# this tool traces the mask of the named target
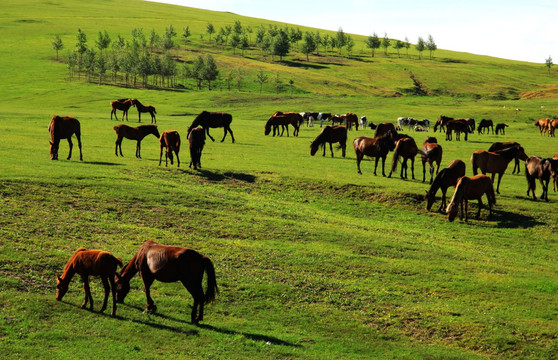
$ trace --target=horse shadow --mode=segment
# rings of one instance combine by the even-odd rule
[[[219,182],[227,180],[232,180],[230,179],[241,181],[248,183],[255,183],[257,177],[253,175],[249,174],[241,173],[230,172],[220,173],[215,172],[206,170],[198,170],[198,174],[202,177],[209,181]]]
[[[255,341],[261,341],[267,343],[267,344],[287,346],[301,348],[302,345],[289,342],[274,337],[258,334],[246,333],[228,329],[218,328],[214,326],[206,324],[199,324],[198,327],[203,329],[212,331],[227,335],[242,336],[248,339]]]
[[[540,225],[544,225],[545,223],[538,221],[534,217],[525,215],[502,210],[493,210],[492,215],[489,220],[497,222],[497,227],[502,228],[531,228]]]

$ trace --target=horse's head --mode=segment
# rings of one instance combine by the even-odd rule
[[[310,143],[310,152],[311,156],[314,156],[316,153],[318,149],[320,144],[318,142],[314,141]]]
[[[265,126],[265,130],[264,133],[265,135],[269,135],[271,131],[271,121],[270,123],[271,117],[270,120],[269,119]]]
[[[525,152],[523,147],[519,146],[517,146],[517,153],[516,157],[524,161],[528,159],[528,157]]]
[[[450,202],[450,203],[447,208],[448,217],[448,221],[453,222],[457,215],[458,211],[458,204],[455,202]]]
[[[51,160],[58,160],[58,156],[59,142],[54,142],[50,141],[50,146],[49,151],[51,156]]]
[[[130,285],[129,281],[125,280],[120,274],[116,273],[115,276],[116,298],[116,302],[119,303],[124,303],[124,300],[130,290]]]
[[[430,210],[435,200],[435,194],[434,192],[429,190],[430,191],[427,191],[423,199],[427,201],[427,210]]]
[[[125,101],[130,101],[130,105],[132,106],[136,106],[137,102],[137,99],[133,98],[135,99],[129,99]]]
[[[158,138],[159,140],[160,136],[160,133],[159,133],[157,125],[152,125],[152,134]]]
[[[57,275],[57,285],[56,300],[61,301],[64,296],[68,290],[68,288],[69,282],[63,281],[61,277]]]

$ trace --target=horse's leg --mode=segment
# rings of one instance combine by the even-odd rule
[[[411,167],[412,175],[412,179],[415,180],[414,171],[414,163],[415,159],[413,156],[411,159]]]
[[[197,282],[194,280],[187,281],[182,279],[181,281],[185,287],[190,293],[194,299],[194,303],[192,308],[191,317],[191,323],[196,324],[203,320],[203,311],[205,296],[203,291],[201,279],[198,279],[201,281]],[[198,305],[199,307],[199,315],[198,312]]]
[[[330,145],[331,156],[333,159],[334,155],[332,147],[332,144],[330,141],[329,145]],[[324,147],[324,152],[325,150],[325,145]]]
[[[546,186],[543,179],[541,178],[539,178],[541,185],[543,189],[543,193],[541,197],[541,199],[548,201],[548,192],[547,194],[548,188],[548,181],[546,182]]]
[[[446,194],[447,188],[441,187],[442,196],[441,203],[439,210],[439,211],[444,213],[444,211],[446,207]]]
[[[68,139],[69,149],[69,153],[67,159],[68,161],[71,157],[72,152],[73,144],[71,140],[71,135]]]
[[[110,289],[109,281],[108,281],[107,277],[103,277],[105,276],[101,277],[102,282],[105,292],[103,304],[101,309],[100,310],[101,314],[106,309],[109,295]]]
[[[161,165],[162,159],[163,150],[163,146],[160,146],[160,155],[159,166]]]
[[[482,199],[483,198],[479,197],[478,202],[478,209],[476,217],[478,219],[480,218],[480,214],[482,206],[483,206]]]
[[[224,135],[221,141],[222,142],[224,142],[225,139],[227,134],[227,129],[228,128],[224,127]]]
[[[82,304],[81,308],[85,308],[89,300],[90,306],[90,310],[93,310],[93,301],[92,296],[90,291],[89,280],[87,275],[81,275],[82,280],[84,289],[85,295],[84,303]]]
[[[178,149],[175,149],[175,151],[177,162],[177,167],[179,167],[180,166],[179,153]]]
[[[345,142],[341,144],[342,148],[342,157],[345,158],[346,154],[346,142]]]
[[[499,194],[500,194],[499,191],[499,187],[503,173],[499,173],[498,176],[498,181],[497,188],[496,192]],[[493,173],[492,179],[494,179],[495,173]]]
[[[80,153],[80,161],[83,161],[82,154],[82,149],[81,136],[80,131],[76,131],[76,136],[78,143],[78,145]]]
[[[209,127],[206,128],[206,133],[209,138],[214,142],[215,141],[213,137],[211,137],[211,135],[209,133]]]
[[[362,174],[360,167],[361,160],[363,159],[363,154],[356,152],[357,171],[358,174]],[[325,148],[324,151],[325,153]]]
[[[141,122],[141,112],[139,108],[138,111],[138,122]]]
[[[113,307],[112,311],[111,316],[116,316],[116,287],[115,283],[114,276],[109,276],[108,279],[110,283],[112,295]]]
[[[141,146],[141,140],[139,140],[137,141],[136,152],[136,156],[137,158],[141,158],[140,152]]]
[[[154,122],[156,125],[156,118],[154,112],[150,112],[151,116],[151,120],[153,124]]]
[[[385,157],[382,157],[382,173],[384,177],[386,177],[385,172]],[[375,176],[376,174],[376,169],[378,158],[376,158],[375,174],[374,172]],[[391,176],[391,173],[390,174]]]
[[[426,158],[424,158],[422,159],[423,169],[423,178],[422,182],[425,182],[425,175],[426,169],[425,171]]]
[[[146,310],[150,312],[156,312],[157,308],[154,304],[150,294],[150,287],[152,284],[154,280],[155,279],[151,277],[153,276],[148,276],[141,273],[141,276],[144,283],[144,288],[146,296],[147,305],[146,306]]]
[[[229,125],[227,128],[230,134],[232,139],[232,143],[236,142],[235,141],[233,133],[231,128],[230,127]]]

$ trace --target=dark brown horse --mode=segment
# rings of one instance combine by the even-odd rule
[[[123,121],[124,120],[124,116],[126,116],[126,121],[128,121],[128,111],[131,106],[133,106],[133,99],[120,99],[111,102],[111,121],[112,119],[113,113],[117,121],[117,117],[116,110],[120,110],[123,111],[122,120]]]
[[[281,133],[281,137],[286,127],[287,132],[287,136],[289,136],[288,124],[292,125],[295,129],[293,132],[293,136],[298,136],[300,124],[303,122],[302,117],[299,113],[291,112],[285,112],[277,111],[269,118],[265,126],[265,135],[268,135],[273,127],[273,136],[275,136],[276,128],[278,132],[278,126],[282,126],[283,130]]]
[[[357,115],[353,113],[348,113],[344,115],[339,116],[344,120],[345,126],[348,130],[352,130],[352,127],[354,124],[356,131],[358,131],[359,125],[359,120]]]
[[[162,161],[163,148],[166,148],[165,156],[166,160],[165,166],[168,166],[168,160],[170,157],[171,166],[173,163],[173,150],[176,155],[177,161],[177,166],[180,167],[179,153],[181,142],[180,136],[178,132],[174,130],[166,131],[161,134],[160,139],[160,156],[159,167]]]
[[[202,111],[194,120],[188,129],[188,137],[191,130],[200,126],[206,131],[208,137],[213,141],[215,141],[213,137],[209,133],[209,128],[217,128],[221,127],[224,128],[224,135],[221,141],[222,143],[225,139],[228,131],[230,134],[232,139],[232,143],[236,142],[235,141],[233,133],[230,127],[232,120],[232,115],[227,113],[221,112],[214,112]]]
[[[148,105],[147,106],[143,105],[140,101],[136,99],[132,99],[132,104],[137,107],[139,121],[137,122],[141,122],[141,113],[150,113],[151,117],[151,123],[156,123],[156,116],[155,118],[156,110],[154,106]]]
[[[60,141],[62,139],[67,139],[69,146],[69,153],[67,159],[71,159],[73,144],[71,140],[72,135],[75,133],[77,139],[80,152],[80,161],[82,161],[82,150],[80,124],[79,121],[73,117],[62,117],[55,115],[51,120],[48,127],[48,131],[50,132],[50,150],[51,160],[58,160],[58,153]]]
[[[455,119],[454,118],[441,115],[437,121],[436,122],[433,129],[435,133],[436,132],[439,127],[441,133],[443,129],[444,133],[446,130],[445,130],[447,122],[448,122]]]
[[[447,122],[445,126],[446,128],[446,140],[450,142],[453,138],[453,132],[457,133],[456,134],[456,141],[460,141],[460,134],[463,133],[465,134],[465,141],[468,141],[469,125],[465,119],[454,119],[456,120],[451,120]]]
[[[355,151],[357,164],[358,173],[362,174],[360,167],[360,163],[365,155],[371,157],[375,157],[374,175],[376,175],[377,170],[378,160],[380,157],[382,160],[382,174],[385,178],[385,160],[389,151],[394,149],[395,145],[392,132],[391,131],[379,137],[371,138],[364,136],[356,138],[353,142],[353,146]]]
[[[482,197],[485,193],[488,201],[489,213],[490,217],[492,213],[492,205],[496,204],[496,200],[491,179],[485,175],[480,174],[469,178],[465,176],[460,178],[457,183],[454,193],[447,208],[448,219],[451,223],[455,219],[460,205],[461,209],[461,213],[460,220],[465,216],[465,221],[468,221],[468,200],[478,199],[478,211],[476,216],[477,220],[480,216],[480,212],[482,207]]]
[[[418,152],[418,148],[413,138],[409,137],[405,137],[398,140],[395,146],[394,154],[393,158],[392,167],[388,178],[391,178],[392,173],[396,170],[399,157],[403,157],[402,161],[400,177],[403,179],[408,179],[407,172],[408,167],[407,162],[410,158],[411,163],[412,179],[415,179],[414,174],[414,161],[415,157]]]
[[[434,163],[437,163],[436,170],[436,174],[438,174],[440,165],[441,164],[443,151],[441,145],[437,144],[437,139],[433,137],[428,137],[424,143],[422,149],[419,150],[420,155],[421,153],[423,168],[423,182],[425,182],[425,166],[428,161],[430,169],[430,174],[431,176],[430,181],[431,185],[433,181],[434,171]]]
[[[201,168],[201,157],[202,153],[205,143],[205,132],[203,128],[196,128],[191,130],[188,136],[190,154],[191,160],[189,165],[190,169],[193,165],[195,169]]]
[[[508,125],[504,123],[498,123],[495,128],[495,134],[498,135],[498,134],[505,135],[505,128],[509,126]]]
[[[339,143],[339,146],[342,150],[342,156],[345,157],[346,153],[347,129],[342,126],[337,126],[333,127],[329,126],[326,126],[311,144],[310,147],[310,152],[311,156],[314,156],[320,146],[323,148],[323,156],[325,156],[325,143],[329,143],[330,146],[331,156],[334,157],[332,145],[334,143]]]
[[[544,159],[537,156],[530,156],[525,163],[525,173],[528,185],[527,196],[532,192],[533,199],[536,199],[535,191],[536,189],[536,179],[540,179],[539,180],[543,189],[542,196],[539,198],[548,201],[548,186],[551,176],[554,181],[558,174],[558,160],[547,158]]]
[[[515,142],[496,142],[492,144],[488,150],[489,152],[493,152],[515,146],[521,146],[519,143]],[[515,160],[515,165],[512,174],[516,174],[515,173],[519,174],[521,166],[520,165],[520,159],[516,157]]]
[[[558,174],[556,174],[553,178],[553,191],[555,192],[557,191],[558,181]],[[553,160],[558,160],[558,154],[557,154],[553,156]]]
[[[93,301],[89,285],[89,276],[97,276],[101,277],[105,292],[103,305],[100,312],[106,310],[109,294],[112,289],[113,303],[112,316],[116,315],[116,301],[115,294],[116,290],[114,280],[118,275],[116,271],[118,266],[122,266],[122,260],[105,251],[97,250],[87,250],[83,248],[79,248],[74,254],[65,267],[62,276],[57,276],[57,287],[56,300],[61,301],[68,289],[69,284],[73,277],[76,273],[80,275],[83,283],[85,294],[85,299],[82,308],[85,308],[88,302],[90,310],[93,310]]]
[[[395,126],[391,123],[381,123],[383,124],[378,124],[375,129],[374,138],[378,138],[391,131],[391,132],[396,133],[396,131]]]
[[[210,259],[192,249],[182,247],[163,245],[148,240],[141,247],[131,260],[121,271],[116,280],[116,300],[122,304],[130,289],[130,279],[139,272],[144,284],[145,293],[147,300],[147,310],[153,312],[157,309],[150,295],[150,287],[155,280],[167,283],[180,281],[193,297],[194,302],[191,314],[191,322],[196,324],[203,320],[204,305],[214,300],[218,291],[214,267]],[[207,273],[207,287],[204,295],[202,283],[204,273]]]
[[[447,188],[453,186],[455,187],[459,178],[465,175],[466,166],[462,160],[455,160],[450,163],[448,167],[441,170],[436,176],[425,197],[427,201],[427,210],[430,210],[435,200],[435,196],[438,190],[441,189],[442,195],[441,204],[438,211],[444,211],[446,207],[446,196]]]
[[[494,134],[494,130],[493,121],[490,119],[482,119],[479,123],[477,130],[479,135],[483,133],[484,133],[485,128],[487,130],[487,134],[490,134],[490,130],[492,130],[492,134]]]
[[[471,157],[471,161],[473,169],[473,173],[476,175],[479,168],[483,174],[492,173],[492,181],[494,181],[495,174],[498,173],[498,182],[496,191],[499,195],[499,186],[503,175],[510,161],[517,157],[522,160],[526,160],[528,158],[524,151],[523,147],[519,146],[514,146],[506,149],[493,152],[489,152],[482,150],[478,150],[473,153]]]
[[[141,159],[140,152],[141,146],[141,142],[146,135],[152,134],[159,139],[160,135],[158,130],[157,125],[141,125],[137,127],[131,127],[124,124],[121,124],[113,127],[117,135],[117,139],[115,145],[115,153],[118,157],[118,150],[120,150],[120,156],[124,156],[122,154],[121,145],[123,138],[126,138],[137,141],[136,152],[136,157]]]

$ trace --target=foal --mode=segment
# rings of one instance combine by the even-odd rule
[[[166,131],[161,134],[160,141],[160,156],[159,167],[161,164],[162,158],[163,148],[166,148],[166,166],[168,166],[168,160],[170,157],[171,165],[173,164],[173,151],[175,152],[177,160],[178,167],[180,166],[179,153],[181,142],[180,137],[178,132],[174,130],[170,131]]]
[[[195,128],[190,131],[188,137],[191,160],[189,166],[191,168],[193,164],[195,170],[196,169],[201,168],[201,159],[202,151],[204,147],[205,143],[205,130],[202,128]]]
[[[124,137],[133,140],[137,140],[136,153],[136,157],[141,159],[140,152],[141,146],[141,142],[146,135],[152,134],[158,138],[161,138],[156,125],[141,125],[137,127],[131,127],[125,124],[121,124],[113,127],[117,135],[117,139],[115,145],[115,153],[118,157],[118,150],[120,150],[120,156],[122,156],[121,144]]]
[[[136,99],[132,99],[132,104],[135,105],[138,111],[138,122],[141,122],[141,113],[147,112],[150,113],[151,117],[151,123],[155,123],[156,125],[156,116],[155,118],[156,111],[155,107],[150,105],[143,105],[140,101]]]

